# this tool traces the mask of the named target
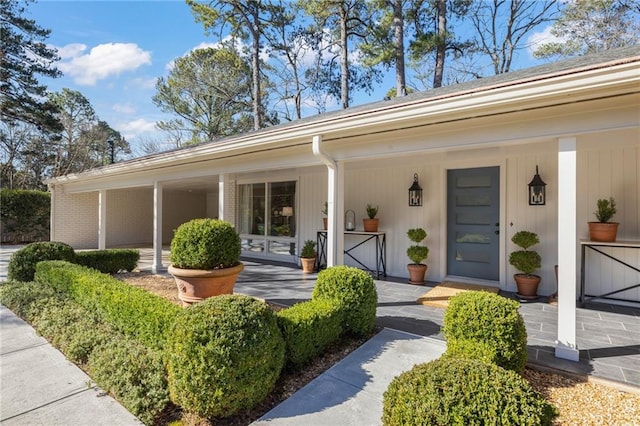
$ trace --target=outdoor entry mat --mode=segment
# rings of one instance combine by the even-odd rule
[[[489,286],[475,285],[456,282],[450,282],[446,281],[436,286],[426,293],[417,299],[417,302],[426,305],[444,308],[448,306],[449,298],[461,292],[467,291],[478,290],[486,291],[495,293],[499,293],[499,288]]]

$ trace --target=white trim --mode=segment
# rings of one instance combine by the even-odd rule
[[[162,223],[163,219],[162,215],[163,207],[163,188],[162,183],[155,181],[154,184],[154,203],[153,210],[154,208],[153,229],[154,227],[153,236],[153,259],[152,272],[157,273],[163,269],[162,256],[162,247],[163,243],[162,234]]]

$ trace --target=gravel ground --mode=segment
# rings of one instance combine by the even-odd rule
[[[559,425],[640,425],[640,388],[628,392],[606,384],[590,382],[585,379],[538,371],[526,368],[523,375],[539,393],[558,408],[560,414],[553,423]],[[182,424],[195,425],[219,424],[230,425],[247,425],[280,402],[286,399],[307,383],[330,367],[364,342],[363,341],[345,340],[312,365],[306,367],[303,372],[284,375],[269,400],[250,412],[224,420],[216,419],[212,422],[189,415],[182,417]],[[145,273],[135,273],[119,274],[117,277],[137,286],[141,287],[160,295],[178,304],[177,291],[173,278]],[[168,416],[175,420],[181,413],[173,412]]]

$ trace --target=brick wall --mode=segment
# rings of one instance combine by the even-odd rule
[[[68,244],[77,249],[96,249],[98,246],[98,192],[68,194],[58,190],[54,190],[52,194],[52,210],[54,211],[53,218],[51,240],[63,242]]]

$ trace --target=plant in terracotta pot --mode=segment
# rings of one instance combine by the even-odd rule
[[[312,240],[305,240],[300,256],[303,273],[310,273],[314,271],[315,267],[317,253],[315,248],[317,243]]]
[[[378,228],[379,220],[376,216],[379,210],[378,206],[373,207],[371,204],[367,204],[366,210],[368,218],[363,218],[363,226],[365,232],[377,232]]]
[[[590,238],[592,241],[605,242],[615,242],[619,223],[610,221],[617,211],[614,198],[610,197],[609,199],[597,199],[597,209],[594,213],[598,222],[588,222]]]
[[[516,295],[522,299],[536,299],[538,286],[541,280],[540,276],[533,274],[533,272],[541,267],[541,257],[536,251],[527,249],[540,242],[537,234],[529,231],[519,231],[514,234],[511,241],[522,249],[511,252],[509,258],[509,263],[522,273],[514,274],[514,277],[518,290]]]
[[[321,212],[324,216],[322,220],[323,220],[323,229],[326,230],[328,229],[328,224],[327,226],[328,220],[328,203],[329,202],[325,201]]]
[[[241,245],[239,236],[232,224],[223,220],[211,219],[194,219],[181,225],[176,229],[171,245],[169,273],[174,276],[178,289],[179,297],[185,307],[206,298],[222,294],[232,294],[239,273],[243,270],[244,266],[239,260],[241,251]]]
[[[422,285],[425,281],[425,276],[428,266],[422,263],[428,257],[429,251],[428,247],[420,244],[420,242],[426,238],[427,234],[425,230],[421,228],[414,228],[407,231],[408,238],[415,244],[408,247],[406,254],[413,263],[407,265],[409,273],[409,283],[412,284]]]

